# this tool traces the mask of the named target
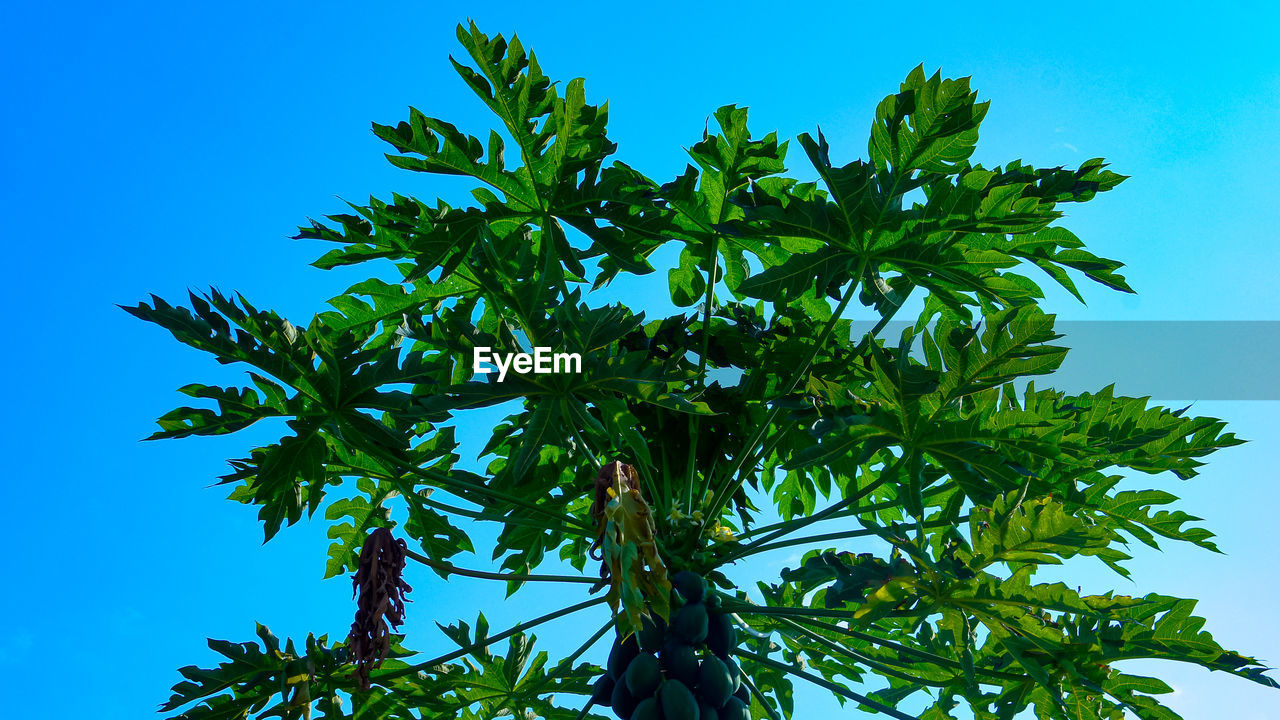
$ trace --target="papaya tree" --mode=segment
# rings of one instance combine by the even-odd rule
[[[238,295],[193,292],[184,307],[156,298],[125,309],[222,362],[248,368],[245,387],[188,384],[181,391],[205,403],[164,414],[153,439],[233,433],[266,418],[284,419],[288,434],[229,463],[230,499],[255,507],[267,539],[304,518],[329,523],[327,577],[352,576],[356,617],[348,637],[280,640],[260,625],[252,642],[209,641],[226,660],[211,668],[186,667],[163,710],[187,719],[256,717],[745,719],[793,717],[796,686],[810,683],[861,709],[895,718],[1173,718],[1161,679],[1128,674],[1115,663],[1138,658],[1188,662],[1275,687],[1256,660],[1218,646],[1184,597],[1093,595],[1035,577],[1039,568],[1090,555],[1126,577],[1127,543],[1187,542],[1213,550],[1212,535],[1143,477],[1192,478],[1210,452],[1240,443],[1217,418],[1194,417],[1105,389],[1073,396],[1038,385],[1066,356],[1033,275],[1042,273],[1080,299],[1079,278],[1129,293],[1118,262],[1094,255],[1059,221],[1065,204],[1089,201],[1124,180],[1097,158],[1075,168],[971,163],[986,107],[967,82],[916,69],[876,107],[865,159],[835,158],[821,131],[786,142],[749,132],[745,108],[718,108],[677,176],[661,183],[616,158],[605,105],[589,104],[582,79],[553,83],[515,38],[488,37],[473,25],[457,29],[465,55],[452,65],[494,116],[493,128],[478,137],[415,108],[397,125],[373,124],[398,169],[470,179],[473,199],[459,206],[397,194],[304,224],[297,237],[333,244],[315,267],[365,266],[370,274],[305,322],[293,322]],[[411,562],[444,577],[464,576],[505,583],[509,595],[554,591],[564,607],[493,633],[483,616],[441,624],[456,650],[425,658],[399,630],[409,613]],[[532,628],[607,604],[609,622],[581,633],[579,649],[558,660],[533,649]],[[485,408],[507,409],[477,456],[463,461],[458,430]],[[803,555],[796,567],[740,581],[755,556],[785,547]],[[617,303],[620,289],[661,287],[672,300],[644,308]],[[477,548],[472,535],[490,523],[494,546]],[[492,566],[463,561],[467,552],[490,552]],[[818,180],[791,177],[788,163]]]

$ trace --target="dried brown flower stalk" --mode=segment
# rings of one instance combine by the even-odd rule
[[[357,569],[353,577],[353,597],[357,597],[357,612],[348,639],[351,655],[356,665],[356,676],[361,688],[368,689],[370,685],[369,672],[380,665],[390,651],[391,628],[398,628],[404,622],[406,594],[412,590],[402,577],[406,561],[407,546],[404,540],[394,538],[389,528],[377,528],[368,536],[362,548]]]

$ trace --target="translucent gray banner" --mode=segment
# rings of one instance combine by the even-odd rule
[[[1280,321],[1058,321],[1054,330],[1064,337],[1049,344],[1071,348],[1059,370],[1051,375],[1034,377],[1037,387],[1050,387],[1073,394],[1096,391],[1114,382],[1117,394],[1136,397],[1148,396],[1156,400],[1280,400],[1280,383],[1274,371],[1280,352]],[[891,322],[880,334],[893,346],[908,322]],[[870,323],[854,323],[855,336],[870,330]]]

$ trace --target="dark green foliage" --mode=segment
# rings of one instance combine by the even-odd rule
[[[584,81],[552,82],[515,38],[489,37],[474,26],[459,28],[458,74],[494,117],[478,136],[413,108],[397,125],[373,125],[397,168],[470,181],[473,200],[456,206],[395,194],[307,223],[298,237],[331,244],[317,268],[362,267],[370,274],[297,325],[234,294],[192,292],[183,308],[157,298],[125,309],[193,348],[248,371],[242,386],[185,385],[180,392],[205,404],[165,413],[154,439],[226,435],[268,420],[285,428],[279,439],[247,451],[220,480],[236,501],[255,508],[267,540],[306,517],[330,523],[326,576],[349,573],[371,531],[385,527],[407,541],[410,559],[443,576],[497,577],[511,594],[555,582],[568,607],[490,637],[485,619],[440,627],[458,649],[436,657],[415,656],[396,639],[367,691],[356,686],[345,642],[281,643],[260,627],[260,643],[209,642],[226,659],[214,668],[185,667],[165,710],[187,719],[345,716],[344,696],[367,718],[576,718],[588,695],[627,719],[640,701],[626,686],[660,694],[637,712],[673,720],[794,719],[793,681],[815,682],[862,709],[906,718],[897,705],[928,704],[922,718],[1097,720],[1177,717],[1156,699],[1171,688],[1115,667],[1134,657],[1187,662],[1274,687],[1261,662],[1218,645],[1188,598],[1087,594],[1067,583],[1037,582],[1039,566],[1096,560],[1127,576],[1125,543],[1187,542],[1216,551],[1210,534],[1165,486],[1195,477],[1206,456],[1239,443],[1220,420],[1154,406],[1115,387],[1073,395],[1044,387],[1068,353],[1033,275],[1043,275],[1079,298],[1081,277],[1129,293],[1118,262],[1092,254],[1060,221],[1073,203],[1090,201],[1126,179],[1095,158],[1073,167],[1035,168],[1018,161],[985,167],[971,161],[988,107],[964,79],[914,71],[876,107],[864,158],[841,158],[820,130],[789,142],[750,133],[744,107],[722,106],[688,145],[689,165],[658,181],[615,158],[606,105],[588,104]],[[615,459],[633,466],[653,523],[653,549],[673,574],[675,614],[613,643],[606,669],[578,661],[609,628],[554,665],[523,630],[587,607],[600,568],[588,551],[601,529],[593,510],[596,467]],[[474,348],[581,353],[581,373],[476,375]],[[802,553],[799,566],[740,589],[723,573],[728,564],[775,550]],[[461,470],[455,429],[475,427],[477,409],[505,411],[482,451],[483,470]],[[637,276],[654,273],[681,311],[661,318],[617,303],[614,289],[653,294]],[[497,524],[494,546],[477,548],[468,532],[479,523]],[[536,568],[559,556],[583,575],[541,576]],[[667,598],[644,597],[622,572],[631,607],[661,607]],[[496,573],[463,569],[467,553],[495,560]],[[891,319],[907,320],[902,333],[884,336]],[[724,706],[695,703],[692,686]]]

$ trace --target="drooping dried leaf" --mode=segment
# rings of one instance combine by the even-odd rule
[[[616,461],[603,467],[595,479],[596,499],[591,513],[598,523],[598,535],[592,551],[598,551],[601,562],[601,583],[595,587],[609,585],[608,602],[618,618],[620,632],[624,635],[639,629],[642,615],[654,612],[664,618],[668,618],[671,587],[666,568],[658,552],[651,509],[641,494],[638,474],[635,467]]]

